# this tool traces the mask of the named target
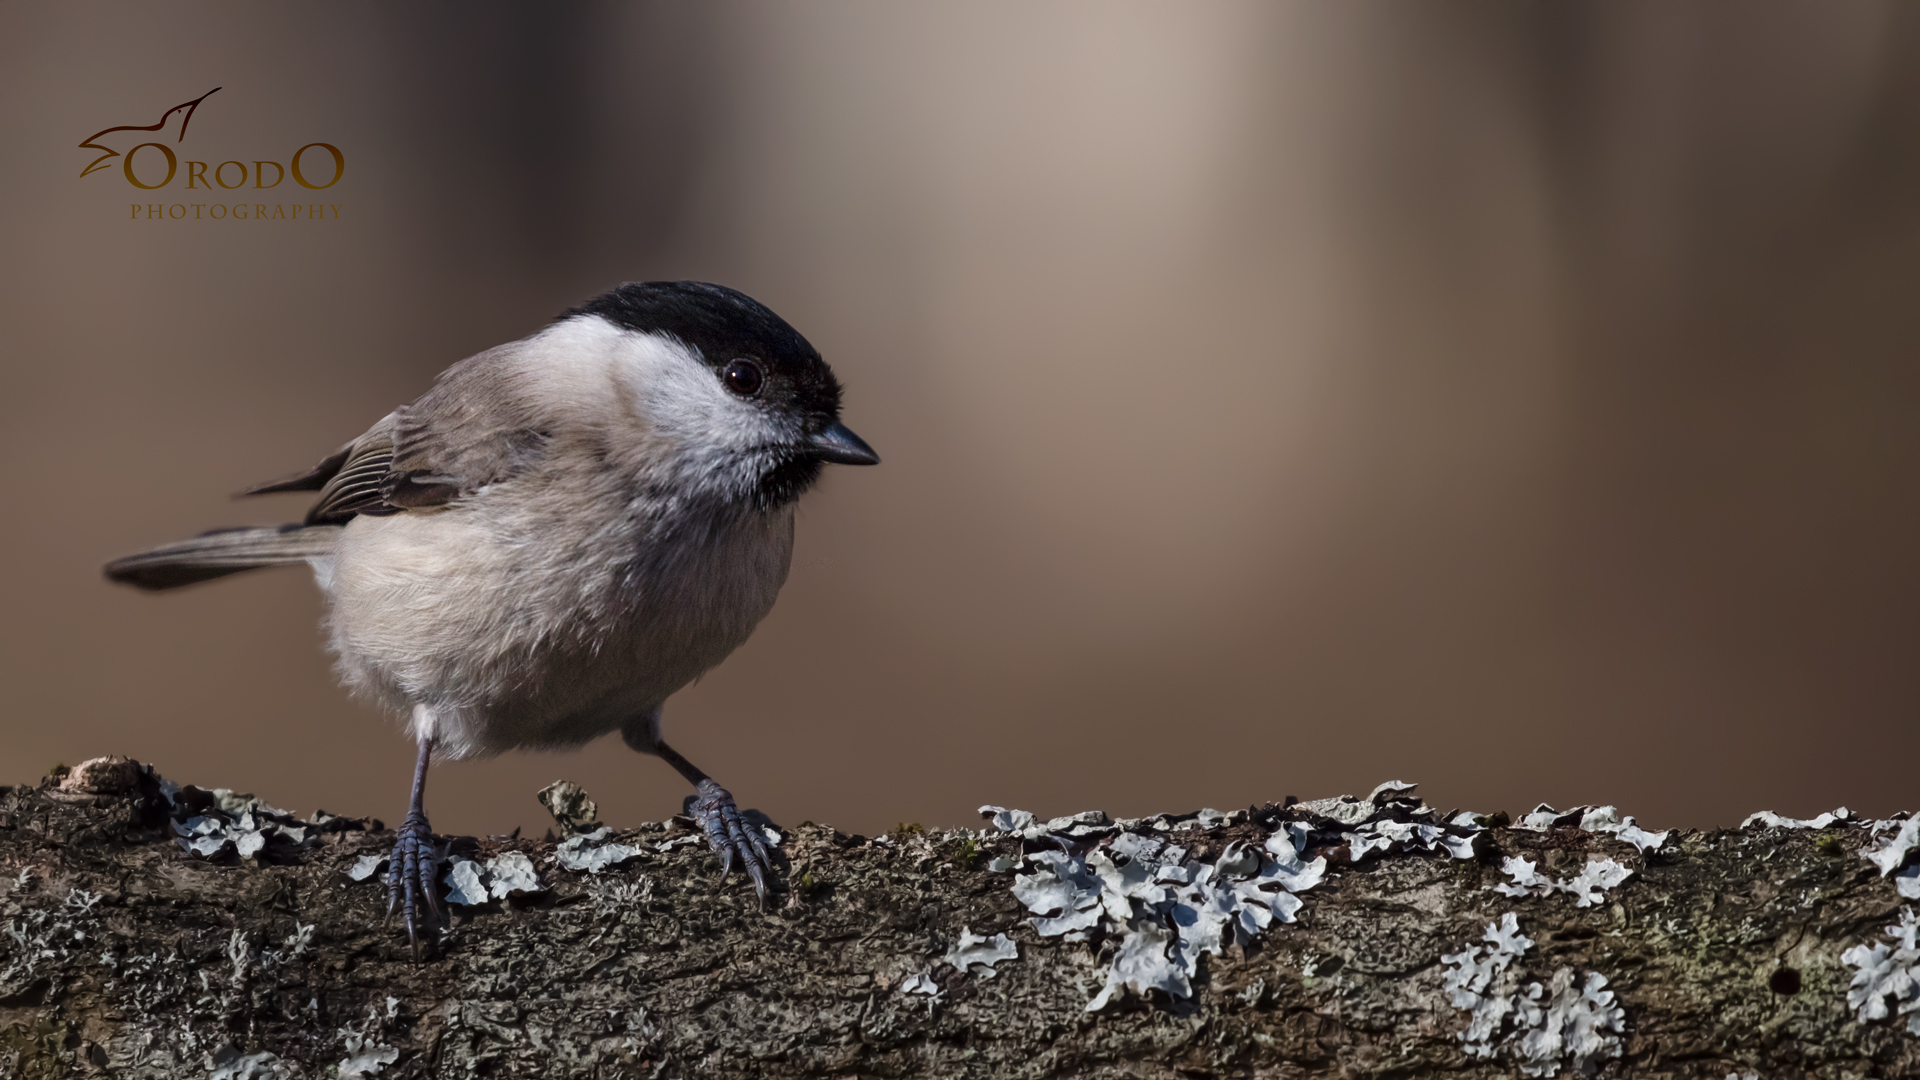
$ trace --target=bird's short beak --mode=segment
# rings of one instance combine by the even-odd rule
[[[810,437],[809,444],[814,456],[824,462],[855,465],[877,465],[880,459],[876,452],[858,436],[842,424],[837,421]]]

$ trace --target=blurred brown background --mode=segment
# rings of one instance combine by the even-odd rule
[[[1389,777],[1421,781],[1430,800],[1486,810],[1602,800],[1657,826],[1732,824],[1748,811],[1910,807],[1920,738],[1920,423],[1920,7],[1856,3],[1339,5],[1258,3],[6,5],[1,30],[1,291],[0,782],[32,781],[54,762],[122,751],[184,782],[242,787],[290,809],[401,816],[411,751],[394,726],[334,687],[308,574],[267,572],[157,597],[106,585],[103,560],[214,526],[295,519],[301,500],[232,504],[228,492],[303,467],[428,386],[436,371],[623,280],[694,277],[736,285],[780,311],[823,350],[849,387],[846,420],[886,457],[878,470],[834,470],[803,504],[795,568],[780,604],[748,646],[667,708],[677,746],[774,818],[873,831],[903,820],[965,824],[978,803],[1127,814],[1365,791]],[[339,222],[128,221],[129,203],[186,192],[137,192],[74,145],[107,124],[140,124],[218,84],[180,147],[182,158],[282,159],[312,140],[346,152]],[[524,754],[436,770],[428,805],[448,833],[545,826],[532,792],[560,775],[583,782],[619,824],[677,810],[683,783],[611,738],[572,755]]]

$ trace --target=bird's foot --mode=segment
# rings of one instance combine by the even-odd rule
[[[389,907],[384,925],[389,925],[396,909],[403,909],[413,959],[418,962],[420,955],[420,926],[415,917],[423,899],[425,908],[434,915],[436,926],[442,917],[435,882],[437,865],[429,824],[424,813],[416,810],[410,813],[397,831],[397,839],[389,861]]]
[[[740,859],[753,883],[760,906],[764,909],[767,891],[767,880],[770,858],[764,841],[751,823],[743,821],[733,798],[726,790],[710,779],[703,779],[698,782],[695,795],[687,797],[685,808],[705,832],[710,848],[720,856],[723,882],[731,871],[736,858]]]

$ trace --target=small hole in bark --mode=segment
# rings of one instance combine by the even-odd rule
[[[1798,970],[1790,967],[1781,967],[1771,974],[1768,985],[1773,993],[1784,995],[1794,995],[1800,991],[1802,984],[1802,976]]]

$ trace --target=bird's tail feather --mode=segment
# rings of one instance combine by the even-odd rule
[[[254,568],[302,562],[310,558],[330,554],[342,526],[333,525],[315,526],[290,525],[278,527],[257,527],[216,530],[191,539],[171,543],[106,564],[105,575],[110,580],[155,590],[174,588]]]

